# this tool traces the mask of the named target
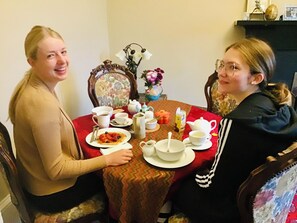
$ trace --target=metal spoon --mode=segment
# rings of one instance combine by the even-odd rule
[[[170,143],[172,135],[172,132],[168,132],[168,141],[167,148],[167,152],[170,152],[170,149],[169,151],[170,147]]]

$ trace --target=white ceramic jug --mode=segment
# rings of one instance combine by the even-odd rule
[[[142,139],[145,138],[146,134],[145,125],[145,114],[143,113],[136,113],[138,114],[134,114],[133,119],[133,125],[134,137],[138,139]]]

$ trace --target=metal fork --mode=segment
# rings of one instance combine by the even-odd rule
[[[99,127],[95,125],[94,127],[93,125],[93,131],[91,136],[90,143],[91,143],[96,140],[98,129],[99,131]]]

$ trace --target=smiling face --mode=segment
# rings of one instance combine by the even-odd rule
[[[32,71],[43,81],[46,83],[49,88],[53,89],[58,82],[63,80],[67,78],[68,72],[69,60],[66,48],[63,40],[59,38],[55,38],[48,36],[40,41],[38,44],[38,48],[37,52],[36,59],[29,58],[28,61],[32,67]]]
[[[262,81],[264,76],[260,73],[251,75],[250,68],[244,60],[242,56],[238,50],[231,48],[225,52],[221,68],[218,72],[219,82],[218,88],[220,92],[226,93],[230,94],[234,96],[237,102],[241,102],[244,98],[253,93],[259,90],[258,84]]]

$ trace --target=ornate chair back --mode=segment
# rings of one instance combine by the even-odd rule
[[[277,157],[268,156],[265,164],[262,165],[252,171],[246,181],[242,183],[238,191],[237,198],[237,203],[241,218],[241,223],[251,223],[274,222],[282,223],[286,222],[287,216],[290,210],[291,205],[297,189],[297,143],[293,143],[290,147],[280,153],[279,153]]]
[[[128,104],[130,99],[136,99],[137,89],[137,84],[135,79],[133,75],[127,67],[116,64],[109,60],[105,60],[102,64],[93,69],[90,74],[88,81],[88,93],[92,103],[94,107],[101,106],[110,106],[115,108],[124,106]]]
[[[209,76],[207,81],[204,87],[204,92],[207,103],[207,111],[208,111],[212,112],[221,116],[224,116],[229,113],[236,107],[236,103],[234,99],[231,95],[225,94],[218,92],[218,74],[216,70],[214,73]]]

